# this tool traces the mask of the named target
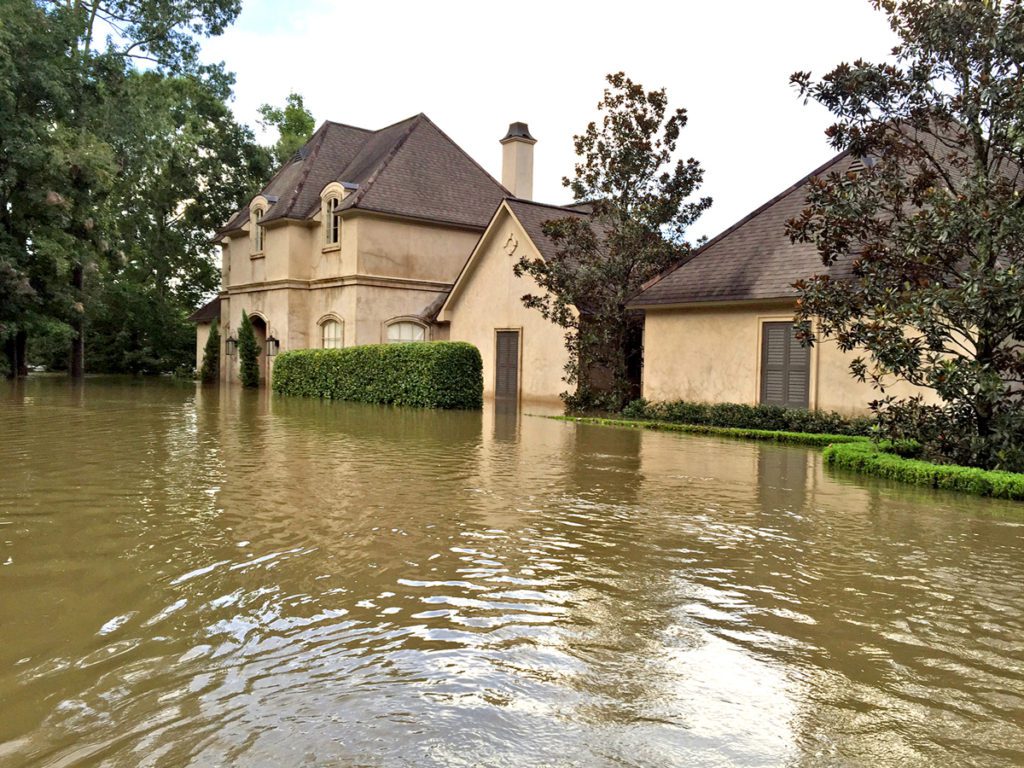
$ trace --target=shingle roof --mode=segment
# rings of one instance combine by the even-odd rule
[[[565,206],[547,205],[517,198],[508,198],[506,202],[544,259],[549,261],[556,255],[557,249],[554,242],[543,233],[543,224],[548,221],[569,218],[588,219],[587,213]]]
[[[356,185],[356,191],[345,198],[342,209],[360,209],[483,228],[507,191],[422,113],[375,132],[332,122],[322,124],[303,148],[275,174],[261,193],[273,201],[263,219],[264,223],[284,218],[309,219],[319,212],[321,190],[332,181]],[[249,219],[247,206],[237,212],[217,234],[221,236],[239,230]]]
[[[648,283],[642,291],[628,303],[631,308],[715,301],[735,301],[795,298],[796,293],[791,285],[797,280],[826,272],[836,276],[849,274],[849,265],[840,263],[827,270],[822,264],[820,255],[814,243],[792,243],[785,231],[785,223],[799,214],[805,206],[807,186],[811,178],[833,171],[843,172],[856,160],[844,151],[721,233],[674,267]]]
[[[221,301],[220,297],[215,297],[190,315],[187,319],[187,321],[200,324],[205,323],[211,323],[219,317],[220,313],[220,305]]]

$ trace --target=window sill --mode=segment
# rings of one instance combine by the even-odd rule
[[[266,255],[262,252],[258,252],[260,253],[256,253],[250,254],[250,259],[252,260],[263,259]]]
[[[333,252],[337,252],[341,250],[341,244],[330,244],[322,246],[322,252],[324,253]]]

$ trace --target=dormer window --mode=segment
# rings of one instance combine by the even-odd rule
[[[341,197],[333,196],[325,200],[324,222],[325,232],[325,244],[329,246],[340,244],[341,216]]]
[[[264,249],[264,228],[261,223],[264,212],[262,208],[256,208],[252,210],[253,228],[253,250],[254,254],[261,254]]]

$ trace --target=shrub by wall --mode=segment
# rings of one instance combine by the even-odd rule
[[[629,419],[754,430],[764,430],[801,433],[866,436],[871,434],[873,422],[867,417],[846,418],[836,413],[785,408],[771,405],[713,404],[678,401],[654,403],[642,399],[631,402],[623,411],[623,416]]]
[[[281,394],[375,403],[451,409],[482,408],[482,359],[477,348],[464,342],[442,342],[367,345],[340,349],[319,349],[287,351],[276,356],[272,380],[273,391]]]
[[[887,443],[854,442],[832,445],[825,449],[823,456],[828,465],[894,480],[941,489],[961,491],[977,495],[1019,500],[1024,500],[1024,474],[989,470],[953,465],[942,465],[900,456],[891,451],[895,448]]]

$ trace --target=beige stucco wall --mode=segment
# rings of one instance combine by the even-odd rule
[[[269,331],[281,341],[281,350],[320,347],[321,339],[320,323],[328,317],[342,321],[344,346],[384,342],[387,322],[417,315],[451,287],[480,235],[476,231],[354,212],[343,216],[340,245],[326,246],[318,215],[313,222],[281,222],[265,229],[263,255],[253,255],[249,230],[227,239],[222,250],[222,336],[238,332],[242,310],[265,318]],[[225,364],[224,378],[237,381],[238,361],[236,356]],[[427,338],[442,338],[445,330],[427,328]]]
[[[646,310],[644,340],[643,396],[652,401],[681,400],[757,404],[760,392],[761,327],[764,322],[793,320],[793,309],[790,303],[768,303],[758,305]],[[810,404],[812,408],[850,414],[866,413],[869,402],[881,396],[870,384],[856,381],[848,371],[852,356],[840,351],[833,342],[823,341],[811,350]],[[931,399],[932,393],[894,382],[885,392],[899,396],[920,393]]]
[[[493,397],[495,378],[495,351],[496,331],[500,329],[520,330],[520,394],[522,399],[554,401],[568,387],[562,379],[567,358],[564,339],[564,330],[542,317],[538,310],[524,308],[521,296],[539,290],[535,282],[528,277],[516,278],[512,267],[527,249],[532,258],[538,257],[529,238],[507,210],[503,210],[492,223],[459,284],[458,291],[449,302],[440,318],[449,322],[449,338],[454,341],[464,341],[475,345],[482,354],[485,396]],[[518,242],[517,250],[511,255],[503,248],[511,233]]]
[[[196,362],[195,367],[197,371],[203,365],[204,352],[204,348],[209,337],[211,327],[211,323],[196,323]]]

